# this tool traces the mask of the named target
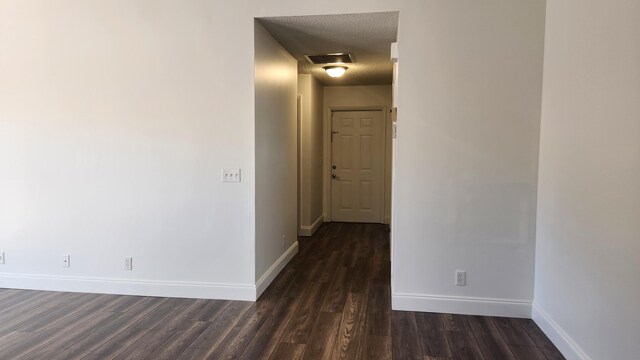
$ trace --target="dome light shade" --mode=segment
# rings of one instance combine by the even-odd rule
[[[348,68],[345,66],[325,66],[324,69],[330,77],[336,78],[342,76]]]

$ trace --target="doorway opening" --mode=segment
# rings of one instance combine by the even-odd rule
[[[297,198],[297,235],[310,236],[325,222],[389,223],[391,218],[391,110],[393,106],[394,65],[390,57],[391,47],[397,38],[398,12],[377,13],[256,18],[256,25],[261,27],[297,62],[296,105],[296,130]],[[339,77],[329,76],[329,67],[344,69],[344,74]]]
[[[392,61],[392,49],[397,39],[399,12],[258,18],[255,21],[254,44],[255,72],[255,254],[257,286],[260,294],[298,251],[298,239],[314,235],[327,222],[355,223],[355,227],[344,227],[352,230],[372,229],[389,223],[391,218],[392,120],[397,62]],[[332,226],[333,232],[343,228]]]

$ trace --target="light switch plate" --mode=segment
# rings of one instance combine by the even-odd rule
[[[5,256],[4,252],[0,252],[0,264],[5,264]]]
[[[241,170],[239,169],[222,169],[222,177],[221,181],[224,182],[241,182]]]

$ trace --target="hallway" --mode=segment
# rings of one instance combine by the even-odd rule
[[[329,223],[322,226],[313,237],[300,239],[300,253],[290,262],[257,302],[141,297],[0,289],[0,359],[219,359],[391,359],[468,359],[564,359],[532,320],[390,311],[390,273],[388,233],[384,225],[368,224]]]

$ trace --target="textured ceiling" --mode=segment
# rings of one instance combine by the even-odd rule
[[[299,73],[310,73],[325,86],[338,85],[390,85],[392,81],[392,64],[390,60],[390,44],[396,41],[398,21],[398,12],[383,12],[377,13],[311,16],[280,17],[260,18],[260,22],[272,35],[279,42],[298,60],[298,67]],[[357,63],[347,65],[349,68],[343,77],[337,78],[332,78],[327,75],[320,65],[310,64],[303,55],[315,55],[329,53],[353,53]]]

